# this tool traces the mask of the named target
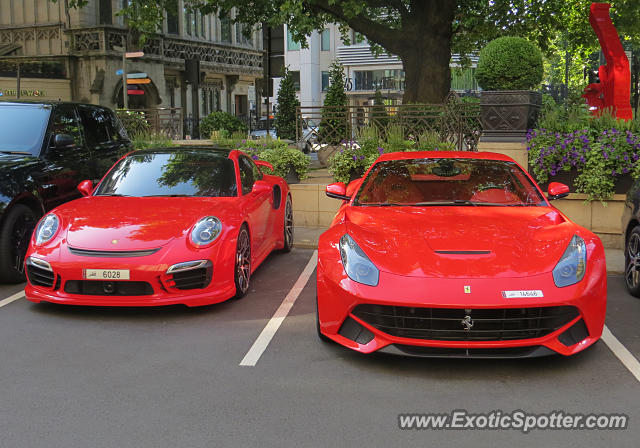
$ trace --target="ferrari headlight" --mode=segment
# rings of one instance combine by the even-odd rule
[[[38,225],[35,233],[37,245],[43,244],[51,240],[56,233],[58,229],[59,225],[59,218],[54,214],[49,214],[42,219]]]
[[[560,260],[557,264],[553,271],[553,275],[554,281],[557,287],[563,287],[572,285],[581,281],[584,276],[586,269],[586,246],[584,241],[579,235],[574,235]]]
[[[211,216],[200,219],[192,229],[190,237],[192,243],[197,246],[203,246],[212,243],[220,234],[222,229],[220,220],[218,218]]]
[[[340,240],[340,252],[343,265],[348,276],[354,281],[371,286],[377,286],[379,279],[379,270],[370,260],[367,256],[352,238],[346,233]]]

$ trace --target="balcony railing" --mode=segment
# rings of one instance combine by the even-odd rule
[[[146,39],[143,49],[146,58],[162,60],[175,63],[181,63],[186,59],[198,59],[203,66],[213,68],[223,73],[234,74],[247,74],[259,76],[262,74],[262,51],[211,43],[209,42],[162,35],[152,35]],[[71,53],[77,55],[114,54],[120,54],[114,47],[124,47],[127,37],[127,31],[121,28],[105,26],[87,28],[78,28],[67,31],[71,36]]]

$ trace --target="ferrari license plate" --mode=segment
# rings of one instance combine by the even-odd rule
[[[130,280],[130,270],[112,269],[85,269],[84,272],[83,277],[88,280]]]

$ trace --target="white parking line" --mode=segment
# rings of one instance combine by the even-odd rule
[[[315,251],[301,274],[281,304],[260,334],[239,365],[242,366],[255,366],[284,320],[307,283],[313,272],[317,264],[317,251]]]
[[[0,300],[0,307],[2,307],[11,303],[19,299],[24,297],[24,291],[21,291],[17,293],[12,295],[7,298]]]
[[[603,331],[602,339],[613,353],[634,376],[640,382],[640,362],[633,355],[611,332],[605,324]]]

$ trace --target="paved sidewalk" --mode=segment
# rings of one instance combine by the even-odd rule
[[[326,230],[325,228],[305,227],[296,227],[294,234],[294,246],[300,248],[313,249],[317,249],[318,240],[319,236]],[[624,273],[624,251],[620,249],[613,249],[605,248],[606,262],[608,272],[617,274]]]

